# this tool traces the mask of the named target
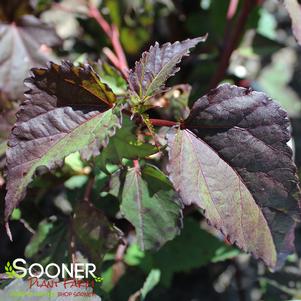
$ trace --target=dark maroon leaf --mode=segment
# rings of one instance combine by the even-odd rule
[[[34,66],[45,66],[47,61],[49,60],[49,55],[41,45],[54,46],[59,44],[60,40],[54,31],[48,26],[33,16],[29,15],[25,15],[12,23],[0,23],[0,92],[7,94],[9,98],[15,99],[23,97],[24,89],[23,82],[29,72],[29,69]]]
[[[138,96],[142,101],[161,92],[164,88],[166,80],[179,71],[180,67],[176,67],[183,57],[189,55],[189,50],[197,45],[197,44],[206,40],[206,36],[198,38],[190,39],[180,42],[178,41],[172,44],[168,43],[164,44],[160,47],[158,43],[150,47],[149,51],[143,53],[140,61],[136,62],[135,69],[130,71],[129,80],[130,87]]]
[[[268,98],[265,94],[226,84],[220,86],[198,100],[194,105],[188,118],[183,125],[188,129],[169,137],[170,153],[171,162],[169,167],[172,181],[182,197],[185,204],[195,203],[205,210],[205,215],[214,226],[222,230],[231,242],[263,259],[266,264],[273,268],[281,266],[287,255],[293,251],[294,231],[296,222],[300,220],[300,193],[295,165],[292,161],[292,150],[286,145],[290,138],[287,114],[275,103]]]
[[[7,140],[10,134],[10,132],[16,120],[16,116],[15,115],[17,111],[17,104],[15,103],[10,102],[9,100],[4,97],[6,96],[0,94],[0,171],[3,171],[2,170],[5,165],[5,154],[7,146]]]
[[[66,156],[79,150],[86,159],[99,154],[102,146],[107,144],[108,137],[114,134],[117,127],[120,127],[120,118],[113,111],[111,101],[115,101],[115,96],[107,86],[101,82],[90,66],[86,65],[80,67],[76,67],[69,63],[65,62],[61,65],[51,64],[48,69],[34,69],[32,77],[26,80],[26,84],[30,89],[26,94],[26,99],[21,106],[15,126],[10,137],[7,153],[7,188],[5,216],[7,220],[13,210],[24,196],[28,185],[31,181],[38,167],[43,166],[52,169],[61,164]]]
[[[17,106],[16,104],[11,102],[7,99],[6,100],[5,96],[0,94],[0,143],[1,143],[7,139],[10,133],[10,131],[16,119],[15,116],[17,110]]]
[[[104,213],[93,206],[93,204],[86,202],[80,202],[75,211],[74,216],[72,220],[72,228],[74,232],[75,238],[76,247],[83,250],[83,254],[87,254],[89,256],[89,260],[99,267],[102,261],[103,257],[107,252],[115,247],[120,239],[121,239],[122,233],[111,225]]]

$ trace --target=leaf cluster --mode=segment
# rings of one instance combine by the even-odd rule
[[[118,56],[105,47],[104,52],[116,67],[111,66],[103,57],[97,62],[91,61],[107,43],[92,17],[88,5],[79,1],[76,8],[67,6],[68,0],[57,3],[45,13],[56,14],[55,6],[67,9],[64,16],[76,24],[76,36],[65,53],[73,62],[66,60],[59,61],[51,48],[62,42],[53,29],[38,16],[52,1],[1,1],[0,8],[0,131],[0,181],[5,181],[5,198],[4,221],[8,235],[17,221],[33,234],[25,250],[25,258],[45,265],[50,262],[69,263],[73,261],[92,262],[97,265],[96,293],[104,299],[107,291],[113,299],[147,300],[154,288],[172,287],[172,280],[180,281],[182,275],[208,265],[211,274],[225,275],[213,263],[230,260],[224,264],[227,274],[233,267],[239,286],[240,263],[236,258],[243,251],[262,261],[271,271],[280,270],[286,260],[290,263],[294,261],[296,227],[300,220],[301,199],[297,170],[292,158],[290,124],[287,112],[268,96],[279,99],[291,116],[298,116],[300,110],[291,86],[294,61],[287,61],[287,49],[268,62],[257,82],[268,94],[230,84],[222,84],[213,89],[206,90],[218,58],[216,53],[224,32],[227,4],[212,0],[207,11],[203,0],[200,4],[187,3],[180,14],[190,11],[184,26],[174,20],[180,31],[169,34],[171,40],[178,40],[188,35],[200,36],[207,28],[211,35],[160,45],[157,41],[134,63],[136,56],[146,41],[166,40],[164,31],[155,35],[149,30],[158,17],[165,25],[167,14],[181,9],[169,1],[103,1],[106,8],[103,23],[112,20],[106,36],[116,51],[116,36],[110,34],[119,32],[125,52],[130,55],[132,69],[118,68]],[[243,41],[228,71],[232,81],[241,85],[236,59],[252,60],[257,55],[268,58],[281,48],[272,35],[275,30],[259,24],[252,42],[256,41],[257,49],[249,49],[249,41]],[[197,47],[180,74],[187,81],[193,82],[193,88],[187,84],[173,85],[174,75],[180,70],[179,63]],[[293,30],[298,40],[298,5],[296,0],[285,2],[293,21]],[[257,279],[263,290],[277,284],[271,275]],[[253,10],[244,26],[253,28],[259,17],[258,10]],[[4,268],[10,278],[18,277],[9,262]],[[285,291],[292,296],[298,296],[298,289]],[[206,279],[217,288],[219,280]],[[5,296],[11,290],[9,285],[0,295]],[[204,19],[204,27],[194,26]],[[157,15],[152,14],[154,7],[159,7]],[[23,287],[24,283],[16,280],[14,284]],[[204,41],[207,48],[197,46]],[[22,82],[25,77],[25,93]],[[4,200],[4,184],[1,193]],[[239,10],[245,7],[240,2]],[[229,31],[230,42],[233,33]]]
[[[41,167],[52,170],[62,165],[66,156],[79,151],[83,159],[109,174],[111,191],[109,193],[120,199],[120,212],[135,228],[138,242],[142,250],[157,249],[177,235],[181,228],[182,206],[194,204],[202,210],[209,223],[221,231],[230,242],[261,259],[272,269],[282,265],[286,255],[292,253],[294,227],[300,216],[298,204],[300,193],[291,151],[286,144],[290,138],[286,113],[264,94],[226,84],[218,87],[196,101],[187,118],[174,125],[167,135],[166,145],[158,143],[152,121],[144,112],[152,107],[152,99],[163,92],[166,80],[179,70],[178,63],[197,43],[205,41],[204,37],[186,41],[153,46],[146,52],[129,73],[128,82],[129,87],[122,98],[118,97],[90,65],[84,64],[77,66],[65,61],[60,65],[52,63],[46,68],[33,69],[31,77],[26,80],[27,89],[26,100],[21,106],[16,123],[10,137],[7,152],[7,188],[5,216],[6,221],[25,195],[27,187]],[[167,167],[169,178],[152,164],[140,160],[150,160],[157,153],[162,156],[167,145],[169,162]],[[87,224],[87,233],[82,233],[85,217],[80,214],[81,226],[75,223],[80,239],[84,239],[91,230],[92,224]],[[106,167],[108,163],[120,166],[111,176]],[[134,160],[133,167],[122,159]],[[147,131],[152,139],[147,139]],[[91,217],[91,222],[99,219]]]

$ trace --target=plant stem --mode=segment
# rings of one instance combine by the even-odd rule
[[[83,199],[84,202],[90,202],[90,199],[93,187],[95,181],[95,177],[93,176],[91,176],[88,181],[85,191]]]
[[[170,127],[181,124],[178,122],[168,120],[160,119],[149,119],[152,125],[155,126],[163,126]],[[130,110],[124,109],[122,112],[129,116],[132,116],[133,114]],[[140,120],[140,122],[143,122],[143,120]]]
[[[6,232],[11,242],[13,241],[13,239],[9,224],[9,222],[6,222],[5,225]]]
[[[236,270],[235,274],[235,278],[237,287],[237,291],[238,295],[240,301],[246,301],[246,298],[245,291],[243,287],[242,281],[242,277],[243,277],[241,269],[238,262],[237,262],[235,258],[233,261]]]
[[[121,71],[124,74],[128,77],[128,65],[124,51],[120,41],[120,37],[118,28],[113,24],[111,27],[112,29],[112,44],[116,54],[119,59]]]
[[[89,15],[97,22],[104,32],[110,41],[114,50],[115,53],[106,51],[105,53],[107,56],[115,66],[115,67],[119,69],[122,74],[125,78],[128,78],[128,74],[129,70],[125,54],[120,41],[118,28],[114,25],[110,25],[105,19],[97,7],[91,4],[89,6]]]
[[[139,160],[135,159],[137,160],[133,160],[134,168],[138,171],[140,172],[140,167]]]
[[[115,54],[110,48],[106,47],[104,47],[103,50],[103,52],[113,64],[115,67],[118,66],[119,66],[119,60]]]
[[[237,8],[239,0],[231,0],[229,4],[228,10],[227,13],[227,19],[229,20],[233,18],[236,13]]]
[[[69,250],[69,255],[71,259],[72,264],[73,264],[74,266],[77,261],[76,251],[75,238],[75,233],[73,225],[72,217],[70,217],[69,222],[69,234],[68,232],[69,240],[68,248]]]
[[[211,81],[210,85],[210,89],[215,88],[224,77],[228,68],[231,56],[233,52],[236,48],[244,31],[249,15],[254,7],[259,3],[253,0],[243,0],[243,5],[237,19],[237,21],[232,28],[231,34],[224,40],[224,45],[222,51],[222,56],[218,67],[216,72]],[[234,7],[235,4],[232,0],[229,5]],[[229,7],[229,11],[232,13],[233,8]],[[233,19],[228,19],[228,22],[232,20]]]
[[[171,127],[177,125],[179,125],[179,123],[174,121],[165,120],[159,119],[150,119],[151,124],[154,126],[162,126]]]
[[[127,61],[126,56],[123,49],[121,44],[120,39],[118,28],[114,24],[110,25],[105,19],[102,15],[98,8],[90,2],[89,7],[89,16],[95,20],[99,25],[108,38],[111,42],[114,52],[108,48],[104,48],[104,52],[108,59],[113,63],[115,67],[119,69],[123,76],[127,79],[129,70]],[[149,119],[153,126],[164,126],[171,127],[176,125],[180,123],[172,121],[156,119]],[[129,111],[124,110],[125,114],[131,115],[133,114]],[[90,199],[85,195],[84,200]],[[88,182],[87,189],[90,187]]]
[[[115,261],[118,262],[123,261],[123,259],[125,254],[126,248],[127,250],[127,245],[125,244],[119,244],[116,251],[115,256]]]
[[[111,27],[108,23],[104,18],[100,12],[97,7],[91,4],[89,6],[89,14],[92,18],[96,19],[95,20],[100,26],[104,32],[107,36],[109,38],[111,38]]]
[[[115,53],[107,51],[109,50],[104,51],[105,54],[117,69],[119,69],[123,76],[127,79],[129,70],[125,54],[120,42],[118,28],[114,25],[110,25],[105,19],[100,12],[98,8],[94,5],[90,1],[88,15],[96,21],[99,25],[110,41]],[[58,9],[70,13],[79,14],[81,13],[75,10],[75,9],[64,6],[59,3],[55,3],[51,6]]]

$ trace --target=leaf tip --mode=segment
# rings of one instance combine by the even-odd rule
[[[198,37],[194,39],[195,41],[196,39],[197,43],[203,42],[207,42],[206,41],[209,35],[207,32],[205,35]]]
[[[13,242],[13,239],[9,224],[10,223],[6,222],[5,225],[6,232],[11,242]]]

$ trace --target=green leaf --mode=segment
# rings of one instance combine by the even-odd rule
[[[148,52],[144,52],[140,61],[136,62],[135,69],[130,71],[129,78],[129,84],[131,89],[142,101],[161,92],[164,89],[165,83],[169,77],[173,76],[179,69],[177,65],[183,57],[189,55],[189,49],[196,46],[199,42],[203,42],[206,40],[206,36],[198,38],[190,40],[189,39],[181,42],[176,42],[172,44],[168,43],[165,44],[160,47],[158,43],[151,47]]]
[[[27,246],[25,250],[25,256],[34,260],[43,265],[53,262],[58,264],[63,263],[67,263],[71,261],[70,249],[73,252],[78,252],[99,268],[105,253],[114,247],[120,238],[120,232],[115,228],[113,228],[103,213],[87,202],[80,202],[74,212],[74,217],[62,218],[51,217],[50,219],[44,220],[40,223],[36,232]]]
[[[142,261],[145,256],[145,252],[141,250],[137,244],[136,243],[132,243],[127,249],[126,253],[124,257],[124,261],[125,261],[127,265],[134,266],[139,265]]]
[[[71,190],[84,187],[88,180],[88,176],[84,175],[78,175],[70,177],[66,182],[65,180],[64,186],[69,189]]]
[[[61,65],[51,64],[48,69],[33,69],[33,76],[27,80],[27,85],[30,89],[26,95],[27,99],[22,105],[19,112],[17,121],[11,135],[7,152],[8,173],[5,218],[7,220],[12,211],[25,196],[26,189],[37,169],[42,166],[51,170],[62,164],[65,157],[72,153],[79,151],[85,159],[98,155],[102,147],[107,144],[108,138],[115,133],[116,128],[120,127],[120,120],[110,107],[115,98],[112,92],[106,85],[101,83],[89,65],[76,67],[66,61]]]
[[[272,40],[276,40],[277,38],[277,33],[276,31],[277,27],[277,23],[276,16],[263,7],[262,7],[259,12],[260,16],[257,27],[257,32],[264,36],[265,37]]]
[[[41,264],[44,265],[54,262],[57,264],[63,263],[67,263],[69,258],[68,253],[68,220],[60,220],[55,217],[51,217],[51,218],[41,221],[36,232],[31,239],[25,250],[25,256],[32,259]]]
[[[122,6],[120,2],[113,0],[105,0],[104,3],[105,7],[108,8],[113,25],[114,24],[118,27],[120,27],[122,19],[121,14],[121,9],[120,7]]]
[[[76,173],[77,172],[82,172],[84,167],[84,164],[82,160],[81,159],[80,154],[78,151],[67,156],[64,161],[65,165],[67,165],[72,171]]]
[[[161,274],[161,271],[157,269],[152,269],[154,270],[151,270],[145,281],[143,286],[141,290],[141,300],[145,300],[146,297],[149,292],[159,283]]]
[[[139,23],[138,27],[134,28],[122,27],[121,30],[120,37],[121,41],[124,46],[125,51],[131,55],[139,54],[139,51],[141,51],[146,42],[149,41],[150,37],[151,37],[150,32],[147,28],[143,28]]]
[[[239,50],[243,56],[249,57],[253,57],[254,59],[254,55],[257,55],[263,57],[269,56],[280,50],[283,46],[281,43],[276,40],[272,40],[258,33],[254,36],[252,43],[252,48],[246,47],[241,47]]]
[[[116,134],[110,138],[109,143],[99,156],[95,159],[96,166],[100,166],[104,169],[108,162],[115,164],[120,163],[123,158],[130,159],[134,159],[143,158],[151,155],[158,152],[158,148],[150,144],[146,143],[139,142],[134,132],[135,124],[127,116],[123,116],[122,127],[116,131]]]
[[[112,90],[114,94],[119,95],[123,95],[126,93],[127,87],[127,83],[123,77],[121,75],[119,71],[112,66],[106,63],[103,63],[100,61],[95,64],[96,73],[97,72],[98,73],[100,77],[102,82],[108,85]]]
[[[19,208],[15,208],[12,213],[11,218],[11,220],[20,220],[22,214],[20,209]]]
[[[128,171],[125,177],[125,181],[122,187],[121,211],[125,218],[135,226],[138,242],[142,250],[155,248],[156,249],[160,248],[165,242],[174,238],[179,232],[181,225],[182,214],[178,199],[165,175],[154,166],[146,165],[147,174],[143,167],[141,171],[137,168],[133,168]],[[157,181],[155,183],[151,182],[153,178]]]
[[[212,262],[216,262],[226,260],[234,257],[239,254],[239,250],[233,248],[233,247],[225,245],[223,241],[220,240],[206,231],[200,228],[200,224],[190,218],[187,218],[184,223],[184,227],[180,236],[176,237],[174,240],[169,242],[158,252],[152,255],[152,266],[161,270],[162,274],[162,282],[168,286],[174,273],[179,272],[188,272],[192,269],[201,267]]]
[[[294,75],[296,65],[298,58],[294,50],[289,48],[283,48],[272,56],[270,64],[266,66],[261,70],[260,74],[257,79],[261,89],[265,92],[277,102],[287,111],[290,117],[299,117],[301,112],[301,102],[300,98],[298,94],[290,85]]]
[[[190,270],[198,268],[213,262],[213,263],[228,260],[240,254],[239,250],[231,246],[227,245],[221,240],[201,228],[199,223],[191,218],[186,218],[184,221],[184,226],[181,234],[171,241],[166,243],[158,252],[144,252],[139,248],[137,244],[133,244],[128,248],[124,258],[126,263],[131,266],[140,266],[143,270],[148,271],[153,268],[161,270],[161,281],[165,286],[169,286],[175,272],[189,272]]]

